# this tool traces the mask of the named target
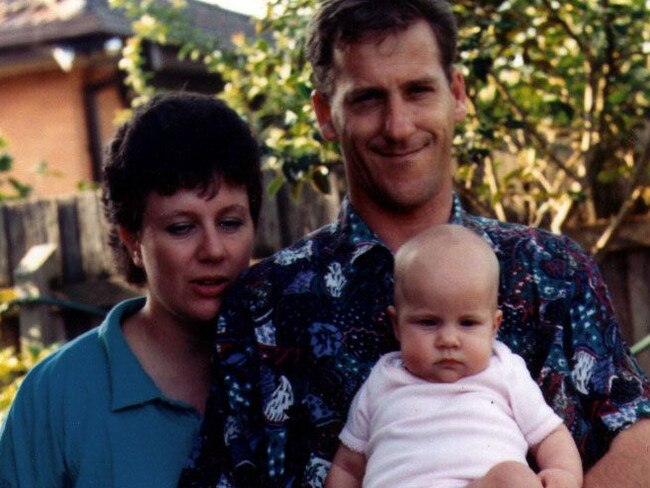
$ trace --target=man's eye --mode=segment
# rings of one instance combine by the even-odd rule
[[[414,86],[409,89],[409,94],[413,97],[419,97],[428,96],[434,92],[434,89],[430,86],[427,85],[423,86]]]
[[[366,92],[358,95],[351,100],[354,105],[365,104],[379,99],[380,96],[379,93],[373,92]]]
[[[427,86],[413,86],[410,91],[413,93],[421,93],[430,92],[431,90],[431,88]]]

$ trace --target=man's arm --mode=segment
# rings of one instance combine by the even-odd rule
[[[343,445],[341,445],[337,451],[333,460],[331,469],[325,481],[325,488],[359,488],[361,487],[366,464],[365,456],[361,453],[355,452]]]
[[[650,419],[642,419],[626,430],[619,433],[612,443],[606,455],[593,466],[585,476],[584,488],[638,488],[647,487],[650,482]]]

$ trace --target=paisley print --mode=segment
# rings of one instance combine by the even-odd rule
[[[379,356],[397,348],[386,312],[393,296],[392,255],[345,199],[338,220],[248,270],[234,287],[219,319],[215,372],[229,417],[227,433],[231,464],[219,463],[224,442],[208,442],[225,434],[207,420],[221,412],[208,409],[200,443],[186,468],[180,486],[193,487],[215,486],[223,473],[248,481],[253,471],[262,487],[320,487],[338,445],[338,435],[345,421],[350,402]],[[578,443],[586,469],[603,455],[615,434],[641,417],[650,416],[650,386],[622,340],[601,275],[593,261],[572,240],[538,229],[477,217],[464,212],[456,195],[450,221],[472,229],[493,246],[501,265],[500,304],[505,317],[498,338],[523,357],[550,405],[563,418]]]

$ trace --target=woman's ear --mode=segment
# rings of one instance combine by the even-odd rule
[[[118,235],[121,241],[127,249],[130,256],[135,266],[142,267],[143,265],[142,261],[142,257],[140,249],[139,240],[137,236],[124,228],[120,226],[118,229]]]

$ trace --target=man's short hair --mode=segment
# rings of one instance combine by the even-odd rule
[[[333,50],[340,46],[352,44],[369,36],[387,34],[404,30],[419,20],[424,20],[432,27],[440,52],[442,65],[449,81],[452,77],[452,66],[456,59],[457,25],[449,3],[444,0],[323,0],[316,14],[310,22],[307,38],[307,56],[312,65],[314,73],[314,83],[317,90],[327,96],[332,94],[334,77],[333,68]]]

